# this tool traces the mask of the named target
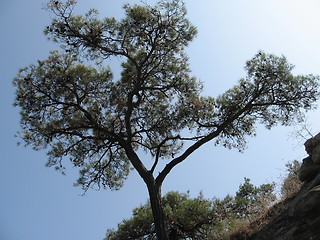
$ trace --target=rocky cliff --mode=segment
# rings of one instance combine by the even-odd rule
[[[267,214],[254,222],[245,230],[234,235],[232,239],[241,240],[320,240],[320,133],[305,143],[306,150],[309,156],[304,159],[299,173],[299,177],[304,183],[300,191],[293,196],[280,202],[269,210]]]

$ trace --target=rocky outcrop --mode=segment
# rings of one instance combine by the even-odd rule
[[[308,182],[312,180],[320,171],[320,133],[314,137],[305,142],[305,149],[309,156],[307,158],[303,159],[303,162],[301,168],[299,172],[299,177],[300,181],[304,182]]]
[[[271,208],[267,214],[254,222],[245,230],[234,235],[232,239],[239,240],[320,240],[320,133],[305,143],[306,150],[309,156],[305,158],[299,173],[299,177],[304,183],[300,191],[296,195],[281,202]]]

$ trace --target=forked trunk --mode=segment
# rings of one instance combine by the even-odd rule
[[[157,240],[169,240],[168,229],[166,214],[165,213],[162,205],[161,190],[161,186],[157,186],[153,180],[151,184],[151,182],[147,183],[148,190],[150,199],[150,202],[152,210],[157,238]]]

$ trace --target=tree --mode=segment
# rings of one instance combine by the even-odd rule
[[[260,52],[247,62],[245,68],[248,73],[237,85],[216,98],[201,96],[202,84],[191,76],[187,57],[183,50],[197,34],[196,28],[186,18],[186,9],[184,3],[179,0],[162,0],[154,7],[147,5],[124,5],[125,17],[119,21],[113,18],[99,19],[97,11],[92,9],[84,16],[73,15],[75,0],[69,0],[65,3],[51,0],[47,7],[55,16],[50,26],[45,29],[45,33],[54,41],[60,43],[64,52],[51,52],[49,58],[21,70],[13,82],[17,88],[15,105],[21,107],[21,136],[25,143],[37,149],[48,149],[48,166],[53,166],[63,171],[63,160],[68,157],[75,166],[80,168],[80,176],[77,182],[86,190],[93,186],[115,189],[120,189],[132,166],[137,171],[146,184],[149,194],[158,240],[168,240],[167,224],[161,200],[161,186],[166,177],[176,165],[184,161],[194,152],[207,142],[213,141],[226,147],[243,150],[246,145],[246,136],[253,136],[255,132],[255,123],[260,122],[270,128],[278,123],[288,125],[302,118],[304,109],[311,109],[318,96],[318,76],[293,76],[292,72],[293,66],[287,62],[286,58]],[[113,80],[111,71],[105,64],[105,60],[114,57],[122,61],[121,79]],[[141,149],[149,156],[149,169],[141,157]],[[163,169],[158,169],[160,159],[168,161]]]
[[[267,184],[262,184],[259,186],[255,186],[251,183],[249,178],[244,178],[244,183],[240,185],[238,190],[234,196],[228,195],[222,199],[214,199],[214,208],[216,213],[218,217],[218,224],[214,226],[212,232],[214,237],[211,239],[229,239],[233,232],[238,230],[249,224],[255,219],[264,214],[276,199],[275,192],[275,183]]]
[[[236,194],[234,201],[234,206],[233,211],[238,218],[245,219],[251,222],[252,219],[260,215],[267,210],[270,206],[276,199],[274,192],[275,187],[275,183],[269,184],[263,184],[258,187],[255,186],[251,183],[249,178],[244,178],[244,183],[240,185],[239,189]]]

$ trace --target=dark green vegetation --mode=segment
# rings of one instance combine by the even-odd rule
[[[318,96],[318,77],[310,75],[304,76],[295,76],[291,73],[293,66],[287,62],[286,58],[260,52],[245,64],[247,76],[241,79],[238,84],[216,98],[201,95],[202,85],[195,77],[191,77],[187,57],[184,50],[197,34],[196,28],[186,19],[186,8],[181,0],[161,1],[155,6],[125,5],[125,18],[119,20],[108,18],[100,19],[96,10],[91,10],[84,16],[73,15],[75,1],[70,0],[65,3],[50,1],[47,8],[55,17],[45,31],[48,37],[61,45],[63,52],[53,51],[48,58],[21,70],[13,82],[17,88],[15,105],[21,107],[21,138],[35,149],[48,149],[48,166],[53,166],[63,171],[63,161],[68,157],[73,165],[80,168],[80,176],[77,183],[86,190],[94,186],[115,189],[119,189],[128,175],[131,167],[137,171],[146,184],[149,193],[156,233],[159,240],[167,240],[169,232],[161,196],[161,188],[164,180],[171,170],[210,140],[229,148],[243,150],[246,145],[246,136],[255,136],[255,123],[263,123],[268,129],[277,124],[288,125],[303,118],[303,110],[311,109]],[[105,59],[117,58],[122,61],[121,78],[113,79],[111,71],[105,64]],[[143,161],[140,155],[143,150],[148,158],[148,165]],[[158,165],[160,159],[167,162],[161,170]]]
[[[168,220],[168,228],[170,240],[228,240],[233,239],[238,240],[246,239],[251,234],[266,226],[270,219],[278,217],[278,214],[286,211],[286,203],[296,195],[300,191],[303,184],[298,178],[301,163],[295,159],[294,161],[286,164],[286,176],[280,186],[281,194],[277,194],[276,183],[267,184],[263,184],[258,187],[253,185],[246,177],[234,196],[229,195],[222,199],[215,198],[210,200],[204,198],[202,194],[195,198],[191,198],[188,193],[170,192],[165,195],[162,200]],[[157,239],[155,232],[150,204],[149,200],[147,203],[133,210],[133,216],[129,219],[124,220],[119,224],[117,230],[109,229],[105,240],[112,240],[133,239],[137,240],[150,239]],[[282,226],[275,226],[279,228]]]
[[[228,196],[223,199],[206,200],[202,195],[192,199],[188,194],[183,194],[176,192],[170,192],[165,195],[162,200],[168,222],[169,239],[173,240],[193,239],[196,240],[216,239],[218,240],[229,239],[230,235],[240,227],[238,226],[246,225],[266,211],[276,198],[274,192],[275,184],[264,184],[258,187],[251,184],[249,179],[246,177],[244,183],[240,185],[239,189],[235,196]],[[120,223],[117,230],[108,230],[107,236],[104,240],[111,240],[134,239],[138,240],[147,239],[157,239],[154,227],[150,202],[146,202],[148,203],[133,210],[133,217]]]

